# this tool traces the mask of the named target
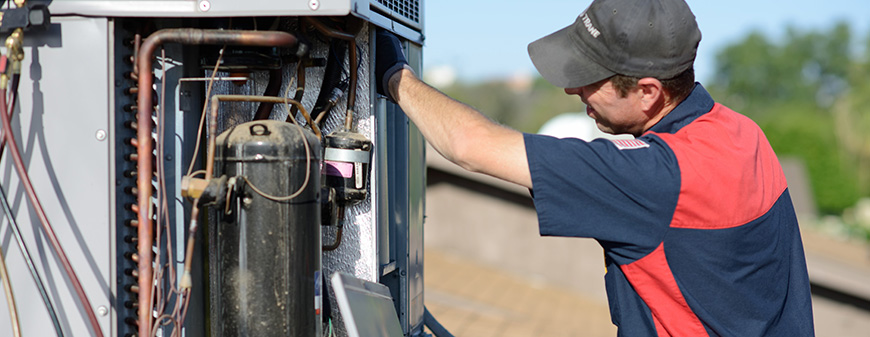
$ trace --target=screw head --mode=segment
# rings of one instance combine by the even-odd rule
[[[107,133],[105,130],[101,129],[98,129],[95,134],[95,138],[99,141],[104,141],[107,137]]]
[[[319,7],[320,3],[319,0],[309,0],[308,3],[309,8],[314,11],[316,11]]]
[[[101,316],[106,316],[108,313],[108,308],[104,306],[99,306],[97,309],[97,313]]]
[[[199,2],[199,8],[202,12],[206,12],[210,10],[210,2],[206,0],[203,0]]]

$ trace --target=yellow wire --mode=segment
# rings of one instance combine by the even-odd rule
[[[187,174],[189,176],[193,170],[198,154],[202,132],[210,96],[213,84],[226,46],[223,46],[219,53],[219,56],[214,67],[208,83],[205,97],[205,101],[203,104],[203,109],[199,125],[193,154],[191,158]],[[206,177],[206,179],[210,179],[212,177]]]
[[[13,335],[16,337],[21,337],[20,324],[18,317],[17,307],[15,302],[15,298],[12,290],[11,281],[9,277],[5,262],[5,259],[2,253],[2,249],[0,249],[0,278],[2,278],[5,292],[9,309],[10,318],[12,323]]]

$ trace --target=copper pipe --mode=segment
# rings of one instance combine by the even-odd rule
[[[305,17],[305,20],[323,34],[329,37],[348,41],[349,45],[349,62],[350,66],[349,83],[347,103],[347,111],[345,119],[345,129],[348,131],[353,131],[353,117],[355,101],[357,81],[358,64],[356,43],[354,35],[342,32],[329,28],[317,19]]]
[[[294,47],[297,42],[296,37],[286,32],[260,31],[208,30],[187,28],[164,29],[151,34],[141,45],[137,57],[138,87],[145,89],[138,92],[138,108],[137,115],[140,121],[150,120],[152,112],[152,90],[148,90],[153,85],[152,59],[156,50],[165,43],[177,43],[197,45],[234,45],[280,47]],[[138,264],[140,272],[139,284],[140,292],[138,298],[141,305],[138,315],[139,323],[138,336],[150,336],[152,323],[150,312],[152,305],[151,285],[153,276],[151,253],[153,242],[153,226],[150,212],[143,212],[138,215],[139,224],[138,229],[139,242],[138,249],[141,258]],[[152,123],[142,123],[136,131],[139,142],[137,184],[141,192],[138,198],[139,209],[150,210],[151,195],[152,165],[150,161],[152,151],[151,140]]]
[[[297,65],[296,71],[297,77],[296,86],[296,90],[293,100],[301,102],[304,95],[306,77],[306,70],[305,59],[299,61]],[[291,108],[286,119],[287,122],[295,122],[295,113],[297,112],[297,108],[294,104]]]
[[[342,240],[343,232],[343,225],[339,225],[336,233],[336,237],[334,242],[332,244],[328,245],[324,245],[321,247],[323,251],[332,251],[336,249],[340,246]]]

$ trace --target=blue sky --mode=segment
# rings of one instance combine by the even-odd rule
[[[507,0],[425,0],[424,5],[425,34],[424,67],[452,66],[460,79],[479,80],[497,77],[506,77],[522,72],[537,74],[527,54],[526,48],[528,43],[570,24],[592,1],[543,0],[531,1]],[[687,0],[696,16],[703,35],[695,66],[698,79],[704,81],[711,75],[715,53],[724,46],[739,40],[752,30],[760,30],[770,37],[781,37],[788,25],[802,30],[829,29],[840,20],[849,21],[855,35],[866,38],[870,29],[870,0],[794,0],[790,1],[748,0],[715,1],[707,0]]]

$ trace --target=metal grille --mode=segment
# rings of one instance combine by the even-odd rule
[[[416,23],[420,23],[419,10],[419,0],[377,0],[377,2],[385,6],[390,10],[395,13],[404,17]]]

